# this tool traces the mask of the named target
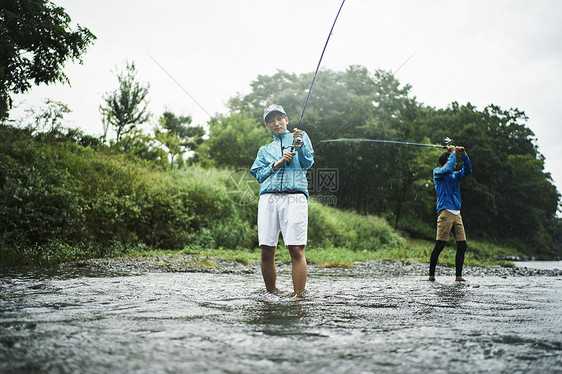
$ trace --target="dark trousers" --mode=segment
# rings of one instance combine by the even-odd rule
[[[457,244],[456,259],[455,257],[456,274],[457,278],[462,276],[462,272],[465,254],[467,247],[466,241],[458,241]],[[438,260],[438,258],[442,250],[444,249],[446,242],[444,241],[437,240],[434,248],[431,255],[430,261],[430,265],[429,276],[435,276],[435,270]]]

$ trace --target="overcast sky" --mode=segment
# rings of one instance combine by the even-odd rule
[[[156,119],[166,108],[180,115],[192,115],[196,124],[205,124],[211,114],[227,112],[225,103],[238,93],[249,93],[250,83],[260,75],[271,75],[280,70],[298,74],[314,71],[342,0],[102,0],[92,1],[54,0],[71,15],[72,21],[90,29],[98,38],[84,56],[84,65],[68,64],[65,70],[73,86],[41,86],[24,95],[15,96],[14,118],[25,108],[40,105],[46,97],[68,104],[73,112],[67,116],[71,126],[79,126],[91,135],[102,134],[101,116],[99,110],[103,94],[117,88],[116,71],[122,70],[126,59],[135,62],[140,80],[150,84],[150,108]],[[395,74],[401,83],[413,85],[411,92],[421,103],[443,109],[452,102],[471,103],[481,110],[488,104],[495,104],[504,109],[517,108],[529,115],[528,127],[536,134],[540,151],[546,158],[546,170],[552,173],[559,191],[562,191],[562,125],[562,1],[554,0],[346,0],[322,62],[322,68],[343,71],[350,65],[363,65],[373,73],[377,68],[395,72],[409,57],[414,56]],[[188,96],[167,74],[171,75],[204,109]],[[297,118],[300,113],[288,113]]]

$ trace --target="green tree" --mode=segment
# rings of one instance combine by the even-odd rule
[[[45,99],[43,105],[25,110],[25,117],[19,120],[19,128],[25,128],[29,133],[34,135],[36,139],[48,143],[70,141],[85,146],[91,146],[95,147],[101,145],[101,140],[97,137],[85,134],[80,128],[68,128],[64,126],[64,116],[71,112],[70,108],[64,103],[50,99]]]
[[[315,169],[338,169],[338,190],[329,192],[336,195],[338,207],[385,217],[396,228],[413,233],[419,237],[432,238],[434,234],[435,200],[432,171],[442,150],[380,143],[320,142],[332,138],[364,138],[394,140],[438,144],[447,136],[467,147],[473,166],[473,175],[462,183],[463,215],[469,231],[474,237],[508,239],[536,254],[553,253],[552,235],[558,232],[555,217],[560,197],[549,174],[544,172],[544,158],[537,150],[533,133],[526,125],[528,118],[518,109],[504,110],[491,104],[481,111],[469,104],[462,106],[455,102],[447,109],[437,109],[425,106],[410,94],[410,85],[402,85],[392,74],[380,70],[371,75],[365,67],[351,66],[344,72],[320,71],[301,127],[311,136],[315,150]],[[259,124],[263,107],[272,103],[278,103],[284,106],[291,119],[289,128],[296,125],[312,74],[293,75],[281,71],[271,76],[260,76],[251,84],[253,91],[247,95],[234,98],[228,103],[231,109],[255,119]],[[209,143],[216,142],[212,131]]]
[[[409,94],[410,86],[403,86],[389,73],[378,71],[372,74],[364,67],[350,66],[345,72],[321,71],[317,78],[316,85],[303,120],[302,127],[312,139],[316,153],[315,168],[337,168],[339,173],[339,190],[334,192],[340,207],[353,209],[359,212],[389,215],[400,220],[401,214],[395,211],[402,209],[399,203],[407,198],[414,191],[405,184],[412,173],[409,162],[401,168],[396,167],[409,151],[410,158],[415,157],[413,150],[384,145],[349,143],[321,143],[322,140],[334,138],[368,138],[418,141],[424,138],[410,130],[423,109]],[[262,107],[273,102],[282,104],[291,118],[290,128],[297,125],[312,74],[295,75],[279,72],[271,77],[261,76],[252,84],[253,92],[243,97],[235,98],[229,102],[231,109],[247,113],[261,123]]]
[[[88,29],[77,25],[75,30],[71,30],[71,19],[64,9],[46,0],[2,0],[0,8],[0,120],[6,117],[12,104],[11,94],[23,93],[30,89],[33,83],[38,84],[44,83],[48,84],[57,82],[69,83],[68,79],[62,70],[67,60],[82,62],[81,56],[96,38]]]
[[[463,213],[468,230],[475,232],[480,236],[496,238],[509,241],[523,250],[542,256],[553,251],[553,242],[551,233],[556,225],[555,217],[560,196],[554,185],[550,174],[544,171],[544,157],[538,152],[534,134],[526,125],[528,118],[525,113],[517,109],[504,110],[494,105],[489,105],[481,111],[471,104],[461,105],[455,102],[448,108],[434,111],[420,127],[427,133],[438,138],[446,135],[454,139],[455,143],[466,146],[473,166],[473,175],[462,183]]]
[[[193,151],[203,142],[203,138],[205,131],[202,126],[191,126],[192,118],[189,116],[177,116],[167,110],[159,119],[159,125],[155,130],[155,138],[167,148],[170,156],[170,164],[181,166],[183,163],[183,155],[189,151]]]
[[[144,85],[137,81],[136,77],[137,73],[134,62],[130,62],[126,61],[124,70],[118,73],[119,88],[104,95],[104,102],[100,107],[100,112],[102,113],[104,125],[104,133],[103,137],[106,138],[110,127],[114,127],[116,134],[116,142],[119,144],[124,136],[132,133],[137,126],[147,122],[151,116],[148,110],[148,100],[149,84]]]
[[[28,128],[33,129],[34,133],[49,132],[60,132],[63,127],[62,121],[64,117],[64,115],[70,113],[71,111],[67,105],[61,102],[49,99],[44,100],[44,105],[37,113],[35,109],[26,110],[27,115],[32,117],[31,121],[28,125]]]
[[[239,168],[250,168],[257,154],[259,147],[265,145],[271,138],[264,126],[258,122],[244,114],[237,113],[233,113],[229,116],[219,116],[213,119],[209,122],[210,136],[208,140],[199,148],[199,152],[207,159],[212,160],[217,166]]]
[[[167,152],[159,146],[156,138],[151,134],[147,134],[143,131],[139,129],[135,129],[123,136],[120,142],[113,145],[112,148],[116,154],[123,153],[140,158],[140,159],[147,160],[164,167],[168,165]]]

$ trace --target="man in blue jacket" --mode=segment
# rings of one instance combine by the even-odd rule
[[[461,197],[459,183],[463,178],[471,174],[472,170],[469,158],[464,147],[450,145],[447,146],[448,152],[444,152],[440,157],[438,162],[441,166],[434,169],[433,174],[434,183],[437,197],[437,228],[436,243],[430,258],[429,281],[435,281],[435,270],[439,256],[449,238],[451,231],[453,232],[457,245],[457,249],[455,261],[456,271],[456,281],[464,281],[462,274],[465,252],[467,247],[466,238],[462,217],[460,213],[461,205]],[[454,171],[457,153],[460,155],[463,162],[463,168],[459,171]]]
[[[307,276],[307,265],[304,251],[307,241],[308,215],[308,182],[306,178],[307,169],[314,163],[314,153],[311,142],[307,134],[299,129],[295,129],[292,135],[287,129],[289,119],[281,105],[271,105],[264,109],[264,125],[273,133],[273,141],[269,144],[260,148],[250,171],[260,184],[258,212],[258,237],[261,250],[261,269],[267,292],[276,292],[276,282],[277,274],[275,264],[275,253],[281,231],[285,245],[288,249],[292,260],[292,278],[294,290],[294,295],[300,298],[305,288]],[[303,139],[300,148],[293,147],[293,141],[297,138]]]

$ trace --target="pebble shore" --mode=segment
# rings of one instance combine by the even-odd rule
[[[140,257],[90,259],[76,262],[60,264],[60,268],[81,268],[91,270],[130,273],[169,272],[205,272],[221,274],[230,273],[259,273],[259,260],[251,264],[217,258],[207,258],[203,260],[195,255],[182,255],[178,256]],[[352,268],[330,267],[324,268],[314,264],[308,264],[309,273],[319,272],[325,273],[345,271],[351,273],[369,273],[375,276],[415,275],[426,276],[428,271],[428,264],[407,264],[400,262],[371,261],[354,263]],[[473,266],[465,266],[463,277],[474,277],[495,276],[504,278],[518,276],[551,276],[555,277],[562,276],[562,269],[543,270],[523,267],[513,267],[491,266],[487,267]],[[439,276],[454,276],[455,268],[438,265],[435,273]],[[277,263],[280,271],[290,268],[290,264]]]

